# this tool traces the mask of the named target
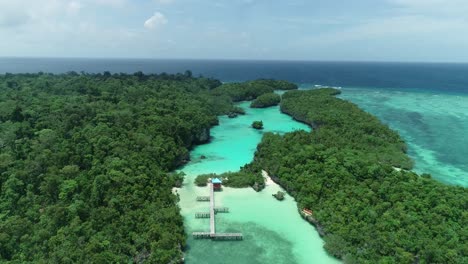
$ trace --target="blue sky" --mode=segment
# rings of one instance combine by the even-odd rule
[[[327,60],[380,61],[437,61],[468,62],[468,1],[462,0],[238,0],[0,0],[0,56],[71,57],[175,58]]]

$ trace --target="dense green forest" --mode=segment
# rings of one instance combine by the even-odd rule
[[[261,79],[259,80],[249,81],[241,83],[225,83],[220,86],[216,88],[212,91],[213,94],[220,97],[225,96],[231,98],[234,102],[254,100],[255,99],[263,94],[272,93],[276,90],[289,90],[298,89],[297,85],[285,81],[277,80],[271,80]]]
[[[331,89],[322,89],[307,91],[292,91],[284,94],[281,105],[281,110],[297,119],[310,125],[315,129],[311,132],[299,131],[280,136],[276,134],[266,133],[258,147],[253,162],[242,170],[257,173],[263,168],[295,198],[300,208],[310,208],[313,212],[312,219],[326,242],[325,247],[330,254],[342,259],[347,263],[468,263],[468,190],[462,187],[448,186],[431,179],[430,175],[424,174],[419,176],[410,171],[396,169],[395,167],[411,169],[412,163],[405,153],[407,147],[398,134],[379,122],[376,118],[361,110],[355,104],[333,97],[340,91]]]
[[[81,263],[172,263],[181,259],[185,241],[182,218],[177,205],[178,197],[171,192],[172,186],[180,186],[183,175],[169,172],[187,161],[189,151],[193,145],[208,142],[210,138],[210,127],[217,124],[217,115],[244,113],[232,102],[254,99],[279,89],[292,90],[298,87],[283,81],[264,80],[227,84],[208,78],[196,78],[188,71],[184,74],[91,74],[71,72],[67,74],[0,74],[0,262]],[[239,172],[219,175],[227,186],[263,188],[263,178],[259,170],[264,169],[298,201],[300,208],[311,208],[316,225],[322,230],[328,252],[350,263],[468,263],[468,191],[462,187],[446,186],[431,179],[429,175],[418,176],[412,172],[395,168],[411,169],[412,161],[406,156],[406,145],[396,133],[353,104],[333,97],[340,92],[331,88],[311,91],[289,91],[283,95],[280,110],[315,128],[312,132],[297,131],[283,136],[267,133],[258,147],[254,161]]]
[[[255,82],[254,83],[268,86],[272,87],[275,90],[294,90],[298,89],[298,86],[295,84],[284,80],[264,79],[259,79],[251,82]]]
[[[80,74],[73,72],[67,74],[0,74],[0,262],[85,263],[127,263],[131,262],[166,263],[179,260],[185,245],[185,236],[176,196],[171,193],[172,186],[180,184],[180,175],[167,173],[187,160],[190,146],[209,141],[209,128],[217,123],[217,115],[226,113],[233,106],[230,99],[211,95],[211,90],[220,85],[220,81],[204,78],[193,78],[190,72],[175,75],[113,74]]]
[[[273,93],[268,93],[261,95],[251,102],[251,103],[250,107],[255,108],[263,108],[273,106],[275,106],[279,104],[281,100],[281,96],[277,94]]]
[[[308,91],[291,91],[283,95],[283,101],[281,104],[281,111],[292,116],[297,120],[304,122],[310,125],[314,128],[323,128],[318,130],[313,134],[321,139],[320,144],[326,144],[330,147],[342,148],[346,146],[351,149],[356,150],[360,150],[368,154],[365,160],[375,160],[376,163],[383,163],[392,165],[400,168],[411,169],[414,163],[406,154],[407,147],[405,143],[397,133],[381,123],[378,119],[370,114],[363,111],[353,104],[346,101],[337,99],[333,96],[338,94],[339,90],[328,88],[323,89]]]

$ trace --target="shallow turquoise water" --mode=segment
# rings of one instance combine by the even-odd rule
[[[180,203],[186,229],[189,236],[186,257],[187,263],[286,263],[337,263],[337,260],[327,255],[323,248],[323,242],[318,235],[313,226],[304,221],[299,215],[293,198],[286,194],[286,200],[279,202],[271,196],[281,188],[275,185],[269,185],[261,192],[257,193],[252,188],[238,189],[226,188],[221,192],[215,194],[216,206],[225,206],[230,208],[230,214],[216,214],[217,232],[242,232],[244,236],[244,241],[227,241],[193,240],[190,234],[195,231],[209,231],[209,219],[194,219],[194,213],[208,211],[209,204],[195,201],[196,196],[209,194],[208,189],[194,186],[193,181],[196,175],[211,172],[219,173],[229,171],[237,171],[241,167],[252,160],[257,145],[260,141],[264,132],[284,133],[299,129],[310,130],[307,126],[293,120],[288,116],[280,113],[278,107],[274,107],[263,109],[250,109],[247,102],[239,105],[245,109],[247,114],[234,119],[220,117],[220,125],[212,129],[213,139],[211,143],[196,147],[191,153],[192,161],[181,170],[187,174],[183,188],[178,190],[181,199]],[[263,120],[265,129],[262,131],[253,130],[250,126],[254,120]],[[206,155],[206,159],[200,159],[200,155]]]
[[[435,179],[448,184],[454,184],[468,187],[468,95],[462,95],[446,94],[428,91],[424,92],[416,91],[396,91],[380,89],[344,88],[341,98],[347,99],[355,103],[365,110],[373,114],[393,129],[399,132],[409,146],[409,154],[415,162],[415,170],[419,173],[430,173]]]

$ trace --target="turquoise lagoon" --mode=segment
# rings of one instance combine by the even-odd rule
[[[443,93],[439,91],[429,91],[411,90],[399,91],[391,89],[349,88],[343,88],[340,97],[356,103],[360,107],[376,116],[382,121],[398,132],[408,144],[408,153],[415,162],[414,170],[419,173],[429,173],[435,179],[444,183],[468,187],[468,95]]]
[[[311,130],[308,126],[295,121],[290,117],[281,113],[278,107],[273,107],[262,109],[250,109],[248,101],[240,104],[246,111],[246,115],[233,119],[225,117],[220,117],[220,125],[211,129],[213,139],[210,143],[196,147],[191,153],[191,162],[180,170],[186,173],[186,179],[183,188],[178,190],[180,197],[180,205],[188,238],[188,248],[186,252],[186,263],[273,263],[277,264],[286,263],[318,263],[325,264],[339,262],[327,254],[323,248],[323,242],[314,228],[299,216],[294,199],[287,194],[285,201],[279,202],[271,196],[281,188],[275,185],[269,185],[263,191],[258,193],[250,188],[240,189],[226,188],[221,192],[215,193],[216,206],[230,207],[230,214],[216,214],[216,227],[218,232],[242,232],[244,236],[244,241],[226,241],[194,240],[190,234],[195,231],[209,231],[209,219],[195,219],[195,213],[208,211],[209,203],[195,202],[196,196],[209,195],[208,189],[194,186],[193,181],[197,175],[205,173],[219,173],[239,170],[239,168],[252,160],[257,145],[265,132],[284,133],[300,129]],[[265,128],[262,132],[249,127],[254,120],[263,120]],[[201,155],[205,155],[207,159],[200,159]]]

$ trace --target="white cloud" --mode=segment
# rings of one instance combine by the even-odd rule
[[[464,43],[468,43],[468,20],[465,14],[468,13],[468,1],[464,0],[386,0],[396,9],[389,9],[388,15],[362,20],[357,24],[341,27],[336,30],[331,30],[320,34],[316,36],[304,37],[310,41],[316,43],[318,38],[320,43],[327,45],[347,45],[351,43],[366,43],[362,46],[371,45],[376,42],[403,43],[420,47],[434,45],[451,45],[455,46]]]
[[[7,26],[12,27],[28,25],[35,25],[42,24],[46,21],[54,19],[58,14],[67,13],[70,1],[46,0],[39,1],[21,0],[10,1],[6,0],[0,0],[0,26]]]
[[[161,4],[170,4],[174,2],[174,0],[154,0],[156,3]]]
[[[119,8],[125,6],[127,2],[126,0],[93,0],[98,4],[108,6]]]
[[[14,27],[22,25],[29,21],[30,17],[28,13],[25,9],[21,8],[21,3],[14,1],[6,1],[0,0],[0,27]]]
[[[30,20],[30,18],[26,13],[22,12],[16,12],[12,13],[8,12],[7,13],[1,14],[0,17],[0,27],[13,27],[20,26],[26,23]]]
[[[399,16],[383,17],[365,20],[358,24],[309,36],[305,36],[291,45],[297,45],[299,50],[309,49],[314,50],[316,58],[320,60],[325,53],[323,59],[348,60],[376,60],[409,61],[462,61],[467,59],[463,52],[468,43],[467,30],[468,24],[465,20],[457,18],[439,18],[421,15],[403,14]],[[459,55],[449,54],[446,50],[458,51]]]
[[[72,1],[68,3],[67,11],[71,14],[75,14],[79,13],[79,12],[82,8],[82,4],[80,2],[76,1]]]
[[[432,36],[439,33],[446,32],[450,32],[451,29],[458,29],[463,25],[462,21],[455,20],[449,21],[438,21],[420,16],[399,16],[401,17],[379,18],[381,19],[370,20],[360,25],[350,28],[346,30],[342,30],[337,33],[332,33],[333,38],[345,40],[361,40],[381,38],[387,39],[390,38],[398,38],[424,36]],[[322,42],[325,39],[320,38]]]
[[[401,8],[403,8],[404,12],[409,13],[425,15],[440,15],[442,14],[452,16],[456,16],[461,15],[465,16],[468,11],[468,1],[464,0],[387,0],[389,3]]]
[[[153,16],[146,20],[144,24],[144,27],[148,29],[156,29],[168,23],[168,21],[166,17],[161,13],[160,12],[156,12]]]

